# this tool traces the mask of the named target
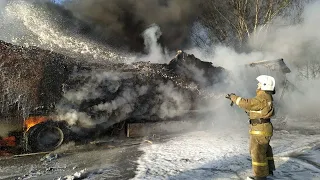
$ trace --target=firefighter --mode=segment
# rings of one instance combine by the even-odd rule
[[[272,95],[275,91],[275,80],[273,77],[265,75],[261,75],[256,78],[258,82],[258,86],[256,92],[256,97],[247,99],[241,97],[234,94],[229,94],[225,97],[229,99],[234,103],[245,110],[249,117],[250,139],[250,146],[249,148],[252,161],[252,168],[254,176],[246,178],[249,180],[251,179],[256,180],[265,180],[268,175],[273,175],[273,172],[275,169],[273,158],[272,148],[269,143],[271,138],[273,134],[273,128],[272,124],[270,120],[274,113],[273,100]]]

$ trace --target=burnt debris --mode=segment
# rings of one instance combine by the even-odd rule
[[[1,121],[9,117],[13,117],[21,121],[29,115],[33,110],[45,109],[44,113],[54,114],[57,120],[67,121],[69,124],[87,127],[93,127],[99,124],[108,127],[123,121],[151,121],[166,120],[184,116],[191,110],[196,109],[202,90],[223,81],[226,73],[222,67],[215,67],[209,62],[202,61],[193,55],[181,52],[167,64],[156,64],[148,62],[136,62],[131,64],[119,63],[99,63],[75,59],[53,52],[34,47],[21,47],[0,41],[0,55],[1,83],[0,87],[1,99]]]

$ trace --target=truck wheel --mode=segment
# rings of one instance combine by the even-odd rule
[[[62,143],[64,139],[64,134],[60,127],[56,124],[52,123],[48,123],[44,122],[46,123],[41,123],[34,126],[28,130],[26,135],[27,141],[27,146],[29,150],[33,152],[46,151],[52,151],[58,148]]]

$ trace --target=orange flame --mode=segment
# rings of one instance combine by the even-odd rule
[[[10,137],[6,137],[1,140],[0,141],[0,146],[8,147],[12,147],[16,146],[16,137],[14,136],[8,136]]]
[[[45,116],[31,116],[33,117],[28,117],[30,118],[26,119],[24,123],[26,130],[27,131],[32,127],[42,122],[44,122],[48,120],[49,118]]]

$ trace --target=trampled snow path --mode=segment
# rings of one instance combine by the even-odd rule
[[[215,133],[202,131],[200,132],[194,132],[172,138],[165,142],[142,146],[140,149],[146,153],[138,160],[137,176],[134,179],[220,179],[244,179],[251,174],[251,161],[248,151],[248,135],[242,134],[226,133]],[[275,131],[271,144],[274,148],[276,168],[275,175],[272,179],[309,180],[320,179],[320,168],[319,164],[320,158],[320,148],[318,148],[320,141],[320,135],[313,135],[291,134],[286,131]]]

